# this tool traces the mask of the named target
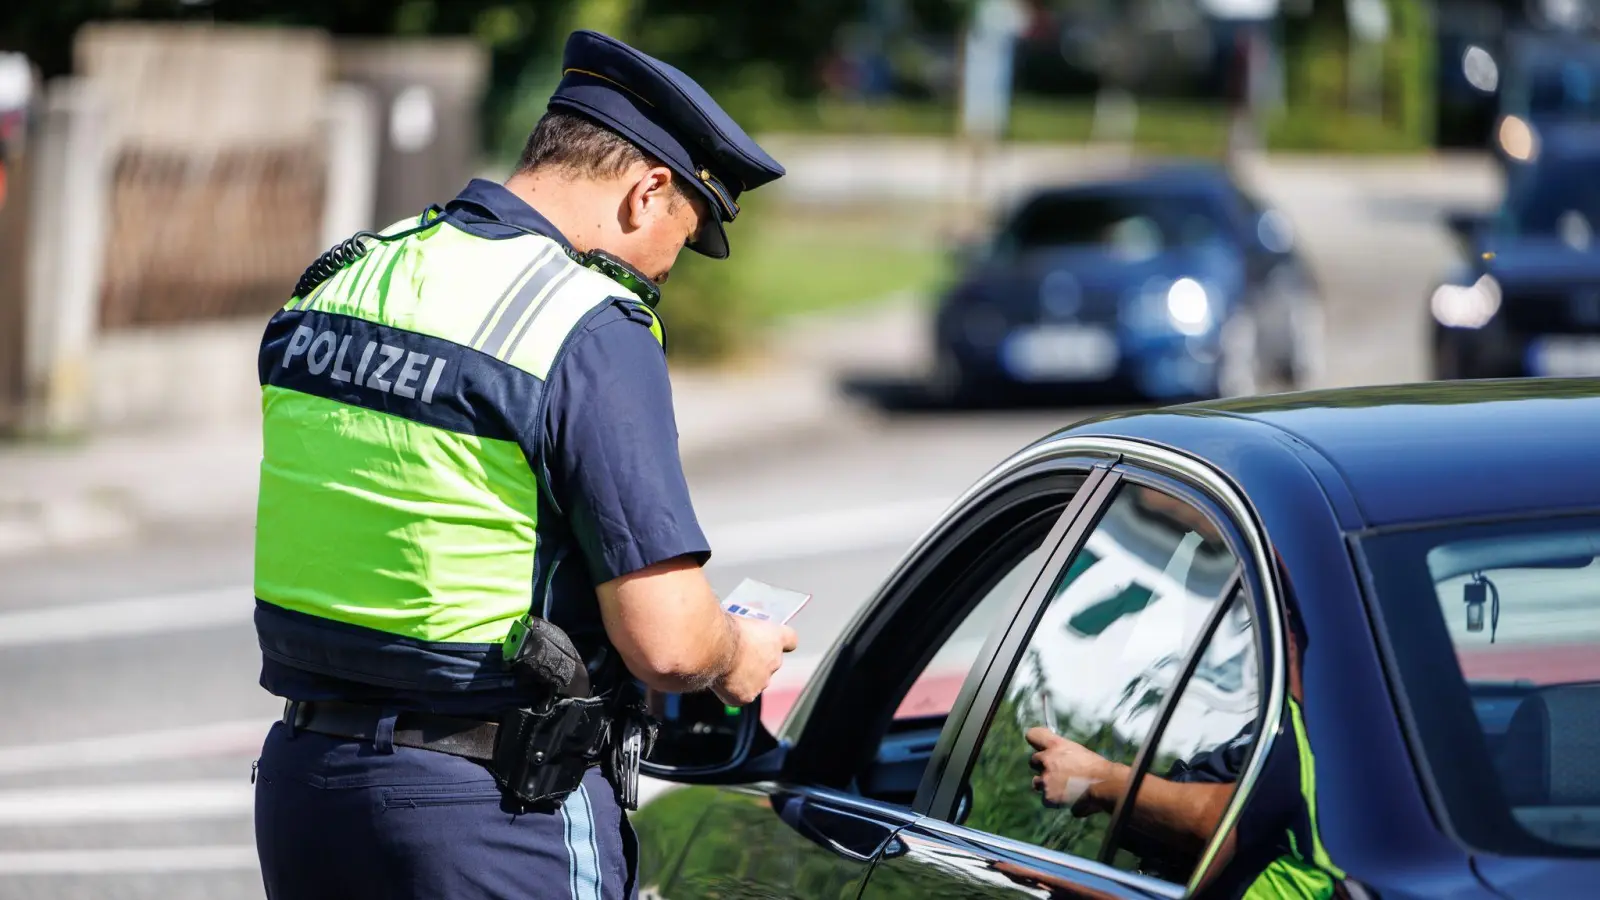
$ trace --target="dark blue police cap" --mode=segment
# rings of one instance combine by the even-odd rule
[[[724,223],[733,221],[739,210],[737,200],[740,193],[782,177],[784,169],[752,140],[698,84],[679,70],[606,35],[582,29],[568,36],[563,59],[563,77],[549,101],[549,108],[580,113],[613,130],[671,168],[688,185],[702,193],[714,215],[688,247],[712,258],[727,258],[729,251]]]

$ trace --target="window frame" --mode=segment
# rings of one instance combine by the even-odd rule
[[[1089,447],[1118,453],[1118,461],[1096,494],[1094,506],[1082,510],[1038,577],[990,663],[959,728],[947,721],[946,732],[957,730],[955,744],[939,775],[939,782],[924,811],[930,817],[950,824],[998,703],[1042,615],[1056,578],[1077,554],[1124,482],[1158,489],[1193,504],[1214,520],[1239,562],[1228,591],[1242,590],[1255,619],[1255,643],[1260,662],[1261,696],[1257,714],[1258,734],[1220,823],[1204,849],[1187,885],[1173,885],[1191,896],[1210,874],[1225,837],[1233,830],[1276,740],[1276,730],[1263,725],[1281,719],[1287,693],[1283,640],[1283,616],[1274,557],[1254,508],[1230,480],[1205,462],[1171,449],[1124,438],[1099,437],[1061,438],[1061,447]],[[1201,649],[1215,627],[1210,620],[1189,648],[1186,663]],[[1193,672],[1188,670],[1168,698],[1181,697]],[[1101,859],[1112,834],[1110,828],[1093,864],[1106,865]],[[1217,621],[1230,602],[1225,594],[1212,616]],[[1113,809],[1113,826],[1127,798],[1126,792]],[[1057,853],[1077,861],[1086,858],[1036,847],[1042,853]],[[1161,737],[1154,725],[1145,746]],[[1132,872],[1124,874],[1143,883],[1152,879]]]
[[[904,640],[895,626],[913,617],[928,619],[928,607],[921,602],[937,591],[940,607],[951,604],[952,583],[940,579],[954,567],[965,573],[977,563],[975,546],[985,535],[1023,523],[1016,515],[1019,506],[1062,493],[1061,480],[1079,479],[1039,547],[1049,548],[1108,477],[1110,462],[1100,457],[1077,455],[1004,473],[962,498],[907,554],[872,600],[864,605],[828,653],[817,678],[804,691],[778,737],[794,741],[785,759],[783,783],[850,791],[853,782],[870,764],[904,694],[943,644],[938,640],[915,646]],[[1015,599],[1002,611],[974,662],[974,669],[981,669],[992,656],[995,642],[1021,608]],[[946,745],[946,733],[964,718],[965,687],[955,700],[924,776],[941,764],[938,747]],[[824,711],[848,705],[866,715],[830,716]],[[920,790],[911,811],[925,813]],[[1030,575],[1030,587],[1040,577],[1042,566]]]

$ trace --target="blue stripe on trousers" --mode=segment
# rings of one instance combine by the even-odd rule
[[[573,900],[601,900],[602,894],[598,846],[596,842],[595,824],[586,784],[570,794],[562,807],[562,814],[565,821],[565,837],[569,860],[569,884]]]

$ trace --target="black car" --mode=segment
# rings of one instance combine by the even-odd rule
[[[1202,164],[1154,166],[1125,177],[1037,191],[1012,210],[940,303],[934,320],[934,393],[947,402],[984,403],[1019,388],[1067,399],[1086,386],[1110,387],[1165,401],[1242,394],[1303,384],[1316,376],[1320,363],[1322,305],[1314,280],[1294,249],[1292,234],[1284,214],[1259,205],[1220,167]]]
[[[706,694],[677,698],[646,771],[684,784],[638,810],[642,897],[981,898],[1373,897],[1538,900],[1595,896],[1600,861],[1600,485],[1592,449],[1600,439],[1600,380],[1529,379],[1299,393],[1127,413],[1069,427],[1017,452],[974,485],[930,529],[847,626],[774,734],[760,724],[760,705],[730,711]],[[1048,806],[1050,779],[1067,758],[1090,777]]]
[[[1459,268],[1435,289],[1430,299],[1434,377],[1444,379],[1487,377],[1600,375],[1600,240],[1594,232],[1600,225],[1600,126],[1570,125],[1548,128],[1538,163],[1509,171],[1504,201],[1490,217],[1454,216],[1451,221],[1464,253]]]

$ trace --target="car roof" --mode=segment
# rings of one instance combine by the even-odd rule
[[[1163,444],[1213,462],[1248,489],[1253,476],[1244,462],[1265,453],[1312,453],[1326,462],[1306,466],[1325,488],[1349,492],[1366,527],[1466,518],[1497,518],[1530,511],[1600,508],[1600,474],[1595,448],[1600,446],[1600,379],[1505,379],[1347,388],[1198,403],[1105,417],[1066,428],[1056,436],[1084,434],[1117,435]]]

